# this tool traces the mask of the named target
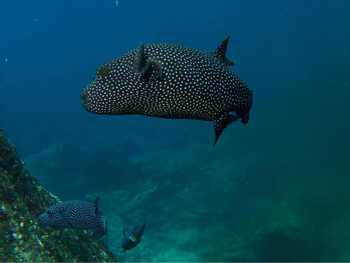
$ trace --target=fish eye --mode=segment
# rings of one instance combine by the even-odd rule
[[[102,65],[101,67],[97,69],[96,75],[100,77],[107,77],[111,72],[111,67],[108,65]]]

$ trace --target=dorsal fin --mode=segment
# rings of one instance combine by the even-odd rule
[[[234,62],[228,59],[226,56],[228,45],[230,38],[229,36],[224,39],[216,50],[214,54],[214,56],[222,62],[227,66],[233,66],[234,64]]]
[[[150,58],[149,59],[147,55],[145,52],[145,48],[144,44],[142,44],[139,49],[135,57],[134,63],[136,72],[140,73],[142,78],[145,82],[149,81],[152,75],[156,78],[156,79],[161,80],[163,76],[161,67],[160,63]]]
[[[142,44],[138,50],[136,55],[134,61],[135,70],[139,73],[141,73],[143,72],[145,67],[147,63],[147,57],[145,53],[145,51],[144,44]]]

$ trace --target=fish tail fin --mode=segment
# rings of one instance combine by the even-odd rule
[[[101,221],[99,225],[96,228],[93,235],[95,238],[99,239],[106,235],[107,235],[108,231],[108,222],[106,218],[105,217],[101,217]]]
[[[108,232],[108,220],[105,218],[103,218],[103,225],[104,233],[107,234]]]
[[[141,238],[143,235],[146,225],[144,222],[140,227],[138,233],[137,232],[138,239],[142,239]]]
[[[214,121],[214,127],[215,135],[214,146],[216,145],[219,139],[222,134],[224,129],[229,125],[234,122],[238,119],[238,116],[233,115],[228,113],[224,113],[226,114],[223,114],[218,118]]]
[[[94,202],[95,208],[95,214],[98,215],[102,215],[102,212],[100,208],[100,200],[101,200],[100,196],[97,196]]]

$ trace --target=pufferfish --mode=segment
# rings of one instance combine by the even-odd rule
[[[247,86],[230,68],[235,64],[226,57],[229,40],[228,36],[214,52],[208,53],[175,44],[144,44],[115,60],[98,68],[96,77],[81,93],[82,106],[89,112],[105,115],[117,115],[134,114],[173,119],[190,119],[212,121],[214,126],[215,136],[214,145],[217,143],[224,129],[230,124],[238,120],[245,124],[249,122],[249,114],[252,106],[253,96],[252,92]]]
[[[100,207],[99,202],[100,198],[98,196],[94,202],[94,203],[78,200],[73,200],[67,201],[53,205],[50,207],[43,213],[39,215],[38,220],[39,224],[44,227],[51,227],[55,229],[63,229],[67,228],[74,229],[80,229],[93,230],[95,237],[99,238],[103,236],[107,233],[107,221],[105,217],[102,213]]]

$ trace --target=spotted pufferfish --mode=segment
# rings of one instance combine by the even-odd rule
[[[55,229],[63,229],[67,228],[74,229],[80,229],[93,230],[95,237],[99,238],[103,236],[107,233],[107,219],[103,215],[99,203],[100,198],[98,196],[94,202],[94,203],[85,201],[77,200],[72,200],[59,203],[55,204],[50,207],[46,211],[39,215],[38,220],[39,224],[44,227],[51,227]]]
[[[207,53],[194,49],[175,44],[144,44],[121,57],[101,66],[97,71],[96,77],[81,93],[82,104],[87,111],[98,114],[112,115],[135,114],[174,119],[191,119],[211,121],[214,123],[215,136],[214,145],[217,143],[224,129],[234,121],[239,120],[245,124],[249,122],[249,114],[252,106],[253,96],[252,92],[247,86],[230,68],[235,64],[226,57],[226,53],[229,41],[228,36],[213,53]]]

